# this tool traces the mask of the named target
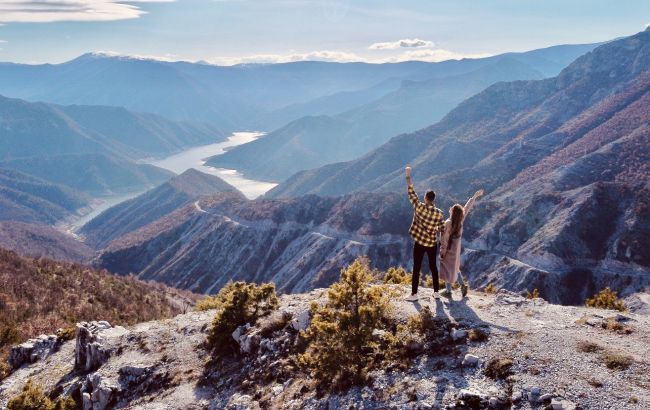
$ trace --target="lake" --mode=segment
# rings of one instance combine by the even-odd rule
[[[190,168],[194,168],[202,172],[218,176],[241,191],[244,195],[250,199],[254,199],[265,193],[276,186],[278,184],[273,183],[258,181],[245,178],[238,170],[217,168],[206,165],[204,160],[209,157],[225,153],[227,149],[250,142],[264,135],[262,132],[235,132],[229,137],[227,141],[203,146],[195,147],[163,159],[146,162],[153,165],[170,170],[178,174],[183,172]]]
[[[235,132],[225,141],[218,143],[195,147],[159,160],[144,160],[140,162],[151,164],[171,171],[177,174],[181,174],[188,169],[194,168],[202,172],[218,176],[241,191],[248,199],[255,199],[273,188],[278,184],[246,179],[238,170],[217,168],[205,165],[205,158],[225,153],[227,149],[250,142],[264,135],[264,132]],[[73,234],[85,224],[107,209],[122,202],[133,198],[146,191],[141,191],[124,194],[95,198],[91,205],[92,211],[76,219],[67,222],[60,227],[64,230]]]

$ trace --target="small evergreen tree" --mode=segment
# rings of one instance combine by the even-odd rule
[[[325,384],[347,382],[354,384],[365,381],[368,371],[376,364],[379,351],[379,341],[372,334],[377,329],[385,328],[387,324],[386,316],[390,308],[390,291],[386,286],[372,284],[373,278],[366,259],[359,259],[342,271],[340,280],[328,289],[328,301],[324,305],[312,304],[311,309],[312,320],[310,326],[302,334],[308,344],[306,351],[299,358],[300,363],[313,371],[314,376]]]
[[[247,324],[253,324],[258,318],[266,315],[278,308],[279,304],[274,284],[267,284],[257,285],[253,283],[235,282],[227,285],[214,297],[210,299],[211,308],[217,309],[217,313],[212,323],[212,327],[208,336],[208,344],[217,351],[224,351],[233,346],[235,342],[231,335],[238,327]]]
[[[401,267],[396,268],[391,266],[385,273],[383,279],[384,283],[389,284],[410,284],[412,279],[412,274],[407,272],[406,270]]]
[[[589,307],[607,309],[622,311],[628,310],[623,301],[620,300],[617,295],[618,292],[612,291],[608,286],[593,297],[586,300],[585,305]]]

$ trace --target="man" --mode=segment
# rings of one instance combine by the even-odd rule
[[[414,189],[411,178],[411,167],[407,165],[405,169],[408,195],[410,201],[414,208],[414,214],[409,233],[414,240],[413,257],[412,292],[411,296],[406,299],[409,301],[417,301],[418,297],[417,293],[420,277],[420,273],[424,255],[427,255],[429,266],[432,272],[433,277],[434,295],[435,299],[439,299],[439,279],[436,261],[438,244],[436,235],[444,224],[442,211],[434,206],[435,196],[435,192],[431,190],[427,191],[425,195],[425,203],[420,202],[418,197]]]

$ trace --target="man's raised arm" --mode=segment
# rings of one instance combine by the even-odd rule
[[[415,208],[419,203],[419,199],[413,187],[411,176],[411,167],[407,165],[405,169],[405,173],[407,185],[407,189],[409,200]]]

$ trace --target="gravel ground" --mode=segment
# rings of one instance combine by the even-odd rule
[[[406,371],[381,369],[373,372],[371,385],[349,389],[343,394],[318,395],[313,381],[303,373],[285,374],[283,364],[298,332],[287,330],[276,331],[256,354],[224,364],[216,371],[203,345],[214,311],[194,312],[167,320],[144,323],[129,328],[126,334],[108,339],[103,344],[114,352],[97,371],[89,375],[73,372],[75,340],[67,342],[45,359],[19,369],[0,384],[0,408],[4,408],[8,399],[17,393],[29,377],[48,391],[72,392],[96,374],[113,392],[110,408],[162,409],[283,408],[291,409],[352,408],[378,409],[443,408],[483,408],[490,404],[495,408],[545,409],[553,398],[555,404],[563,401],[563,408],[606,409],[650,409],[650,317],[627,313],[612,319],[615,329],[602,328],[603,321],[617,316],[617,312],[548,304],[540,299],[531,300],[503,291],[495,295],[472,293],[463,300],[458,293],[435,302],[430,289],[422,289],[419,303],[406,302],[400,297],[395,299],[393,313],[401,322],[427,305],[438,318],[448,318],[457,330],[484,329],[488,334],[487,341],[470,341],[461,337],[456,343],[452,354],[441,355],[434,351],[420,355]],[[325,297],[322,289],[306,294],[282,296],[280,309],[295,318],[307,311],[310,301]],[[505,379],[493,379],[486,376],[487,364],[494,359],[512,360],[511,375]],[[629,357],[631,363],[627,369],[609,369],[604,358],[613,353]],[[468,353],[478,359],[477,366],[461,364]]]

